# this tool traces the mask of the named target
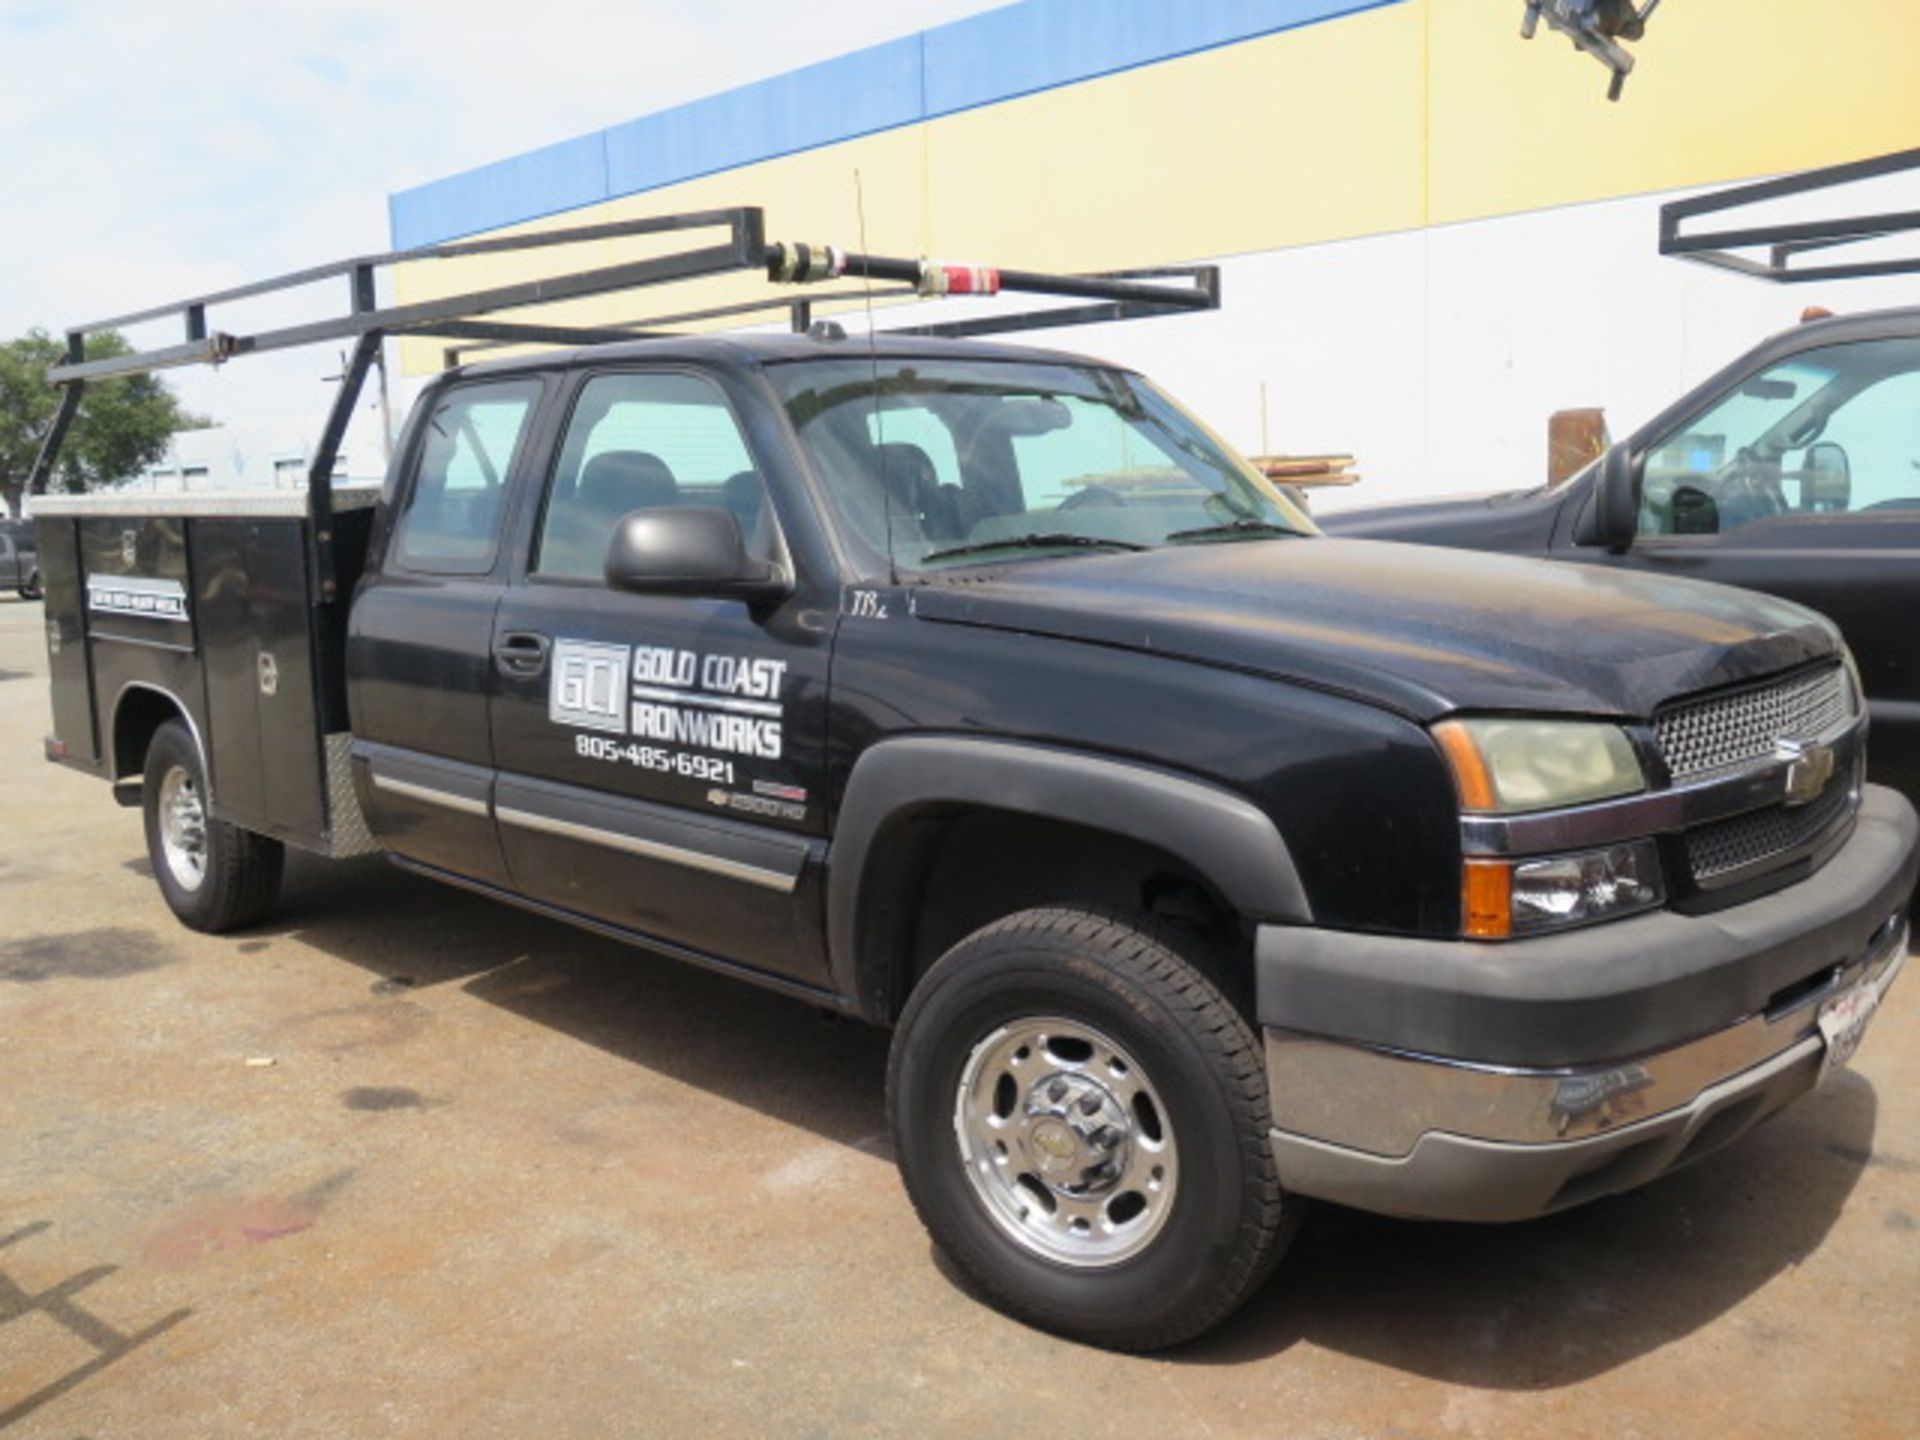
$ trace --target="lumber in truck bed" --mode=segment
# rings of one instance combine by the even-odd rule
[[[54,728],[49,758],[112,780],[121,799],[132,803],[149,741],[160,724],[181,714],[201,748],[216,818],[318,853],[343,857],[373,848],[351,788],[344,666],[345,606],[320,603],[306,490],[41,496],[33,502],[45,592]],[[349,593],[366,549],[378,488],[341,486],[332,492],[333,556],[340,593]]]

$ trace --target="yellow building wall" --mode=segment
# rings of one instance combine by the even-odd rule
[[[1920,144],[1920,95],[1912,58],[1920,52],[1920,4],[1898,0],[1675,0],[1656,15],[1621,103],[1607,102],[1605,69],[1547,30],[1522,43],[1519,0],[1412,0],[590,206],[495,234],[732,205],[762,205],[769,237],[862,246],[855,171],[864,197],[866,249],[1041,269],[1102,269],[1247,254],[1748,178],[1880,154]],[[609,264],[688,244],[685,235],[400,267],[399,298],[413,301],[571,268]],[[764,281],[737,275],[625,297],[542,307],[537,318],[558,323],[614,323],[771,295]],[[403,361],[414,372],[439,368],[440,342],[406,341]]]
[[[1605,69],[1544,28],[1530,45],[1515,39],[1521,6],[1480,0],[1420,0],[1430,19],[1431,101],[1428,164],[1431,177],[1431,223],[1442,224],[1629,195],[1718,183],[1842,162],[1920,146],[1920,5],[1908,0],[1668,0],[1652,19],[1622,102],[1607,103]]]

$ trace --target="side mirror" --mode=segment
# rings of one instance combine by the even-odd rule
[[[1852,506],[1850,460],[1844,447],[1834,442],[1818,442],[1807,448],[1802,467],[1802,509],[1811,512],[1829,513],[1846,511]]]
[[[718,507],[686,506],[633,511],[618,520],[605,564],[605,578],[612,588],[638,593],[731,598],[754,602],[777,598],[789,592],[790,584],[777,565],[748,556],[737,518],[729,511]]]
[[[1602,459],[1591,490],[1592,496],[1575,537],[1577,544],[1619,550],[1629,549],[1637,533],[1639,506],[1638,480],[1631,451],[1624,442],[1610,447]]]

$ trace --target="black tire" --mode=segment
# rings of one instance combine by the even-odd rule
[[[1075,909],[1037,909],[1017,913],[976,932],[944,955],[912,993],[891,1047],[888,1090],[889,1122],[909,1196],[935,1242],[985,1298],[1007,1313],[1042,1329],[1106,1348],[1143,1352],[1178,1344],[1218,1324],[1266,1279],[1295,1230],[1302,1203],[1283,1195],[1273,1161],[1263,1051],[1250,1024],[1183,952],[1196,953],[1193,941],[1155,923]],[[1050,1241],[1017,1236],[1025,1226],[996,1212],[982,1181],[972,1179],[959,1142],[968,1093],[982,1094],[993,1044],[1015,1045],[1035,1017],[1059,1017],[1123,1048],[1166,1113],[1157,1119],[1177,1148],[1177,1177],[1163,1214],[1135,1254],[1065,1263],[1044,1252]],[[1030,1132],[1016,1143],[1014,1165],[1033,1152]],[[1010,1170],[975,1157],[974,1168],[987,1177]],[[1034,1112],[1007,1101],[1014,1124]],[[1027,1093],[1040,1097],[1051,1082],[1042,1079]],[[1024,1063],[1024,1048],[1008,1064]]]
[[[19,594],[23,599],[34,600],[42,598],[42,591],[39,571],[35,568],[19,586]]]
[[[149,860],[157,883],[171,911],[188,928],[217,934],[265,919],[277,900],[284,863],[284,847],[278,842],[213,818],[204,809],[207,786],[203,763],[192,734],[183,723],[175,719],[160,725],[148,749],[143,781],[143,809]],[[190,860],[180,858],[179,847],[171,852],[165,836],[170,822],[161,812],[183,785],[192,787],[189,805],[198,804],[201,865],[196,877]]]

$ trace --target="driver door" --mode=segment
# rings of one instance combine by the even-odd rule
[[[515,889],[535,900],[680,950],[819,985],[826,982],[825,960],[811,899],[824,849],[824,730],[831,629],[820,622],[819,600],[799,594],[766,608],[733,599],[616,590],[607,584],[604,561],[621,517],[657,508],[710,507],[732,512],[751,551],[786,564],[787,548],[767,490],[764,468],[723,386],[698,371],[638,367],[584,375],[572,397],[558,453],[536,506],[525,566],[516,566],[494,616],[491,716],[500,843]]]

